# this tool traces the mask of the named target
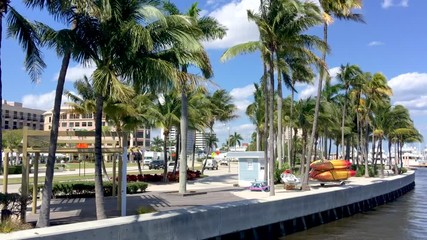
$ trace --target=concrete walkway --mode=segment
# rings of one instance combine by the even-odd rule
[[[311,191],[284,190],[282,185],[276,185],[275,196],[269,196],[269,192],[252,192],[242,187],[235,187],[238,181],[237,177],[237,163],[233,163],[230,169],[230,173],[228,166],[220,166],[219,170],[206,170],[205,173],[208,177],[188,182],[186,190],[204,194],[184,196],[178,194],[179,184],[175,183],[164,184],[162,183],[150,183],[145,193],[131,195],[127,195],[127,215],[135,215],[138,208],[142,206],[152,206],[158,211],[166,211],[176,209],[189,208],[199,206],[250,200],[265,201],[286,198],[292,198],[305,195],[317,194],[325,192],[334,191],[341,188],[351,188],[357,186],[371,184],[380,181],[386,181],[398,176],[390,176],[383,179],[379,178],[350,178],[343,186],[333,183],[328,184],[322,188],[317,181],[310,182],[311,187]],[[61,198],[61,199],[51,199],[51,212],[50,216],[52,225],[72,223],[92,220],[96,220],[95,205],[95,198],[75,198],[71,199]],[[120,216],[117,206],[117,197],[105,197],[105,207],[106,213],[109,218]],[[31,214],[31,207],[29,207],[27,214],[27,222],[37,222],[38,214]]]

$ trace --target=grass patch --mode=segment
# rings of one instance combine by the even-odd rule
[[[8,220],[6,221],[2,221],[4,222],[0,223],[0,233],[9,233],[14,231],[18,231],[32,228],[32,224],[22,223],[18,220]]]
[[[137,214],[142,214],[156,212],[158,211],[153,207],[149,205],[148,206],[144,205],[145,206],[141,206],[136,210],[137,212]]]

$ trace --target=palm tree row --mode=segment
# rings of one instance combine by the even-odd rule
[[[369,176],[368,165],[368,142],[372,148],[372,164],[375,169],[377,165],[376,159],[380,159],[381,171],[379,175],[383,176],[383,141],[387,140],[389,152],[393,143],[398,150],[394,166],[397,172],[398,163],[402,164],[400,153],[404,143],[422,141],[422,136],[415,128],[407,109],[400,105],[392,106],[390,102],[391,90],[384,75],[380,73],[371,74],[364,72],[356,65],[347,64],[341,66],[336,78],[338,82],[334,84],[327,82],[322,90],[318,130],[315,134],[315,148],[314,158],[331,158],[332,142],[335,142],[335,157],[341,157],[347,159],[351,159],[358,168],[362,168],[362,162],[365,176]],[[308,135],[314,121],[313,116],[315,109],[315,99],[311,98],[303,99],[293,103],[293,99],[289,97],[282,102],[284,106],[296,105],[293,113],[287,107],[281,117],[293,123],[293,144],[301,143],[303,148],[293,152],[292,160],[299,159],[303,172],[307,170],[303,163],[308,153],[309,145]],[[255,102],[248,106],[247,112],[251,120],[256,114],[255,108],[259,92],[255,91],[254,96]],[[257,125],[256,130],[262,125],[264,115],[261,115],[261,119],[257,120],[261,124]],[[356,153],[350,154],[350,149],[357,149]],[[388,165],[392,164],[390,151]],[[318,146],[318,142],[323,142],[324,146]],[[322,153],[316,153],[318,149]],[[299,136],[298,131],[302,131]],[[274,126],[277,127],[277,121]],[[337,151],[341,148],[341,152]]]
[[[17,37],[27,51],[27,67],[32,77],[36,80],[44,65],[37,44],[54,49],[63,58],[57,85],[53,113],[53,117],[43,199],[37,227],[49,226],[49,214],[55,155],[57,144],[60,107],[68,65],[71,59],[85,65],[93,64],[96,69],[91,76],[79,84],[88,89],[79,92],[80,96],[74,96],[76,111],[90,112],[95,114],[95,166],[96,210],[98,219],[104,218],[101,163],[102,159],[101,118],[105,114],[118,131],[126,132],[136,126],[148,126],[152,124],[162,126],[167,134],[172,126],[181,130],[180,192],[186,192],[187,149],[186,144],[187,128],[204,129],[212,126],[215,120],[226,121],[234,117],[233,112],[235,107],[230,102],[231,98],[223,91],[218,95],[227,97],[226,101],[215,102],[215,93],[210,98],[200,84],[213,76],[209,59],[200,42],[224,37],[226,29],[211,17],[199,17],[200,10],[195,3],[186,14],[180,13],[174,5],[168,1],[132,0],[109,1],[105,0],[92,2],[82,1],[60,1],[26,0],[27,6],[45,9],[56,19],[68,24],[69,29],[55,30],[40,22],[30,23],[16,13],[7,1],[0,1],[0,19],[9,11],[9,30],[12,36]],[[188,71],[190,66],[201,69],[202,77]],[[176,103],[180,106],[167,107],[172,103]],[[170,103],[169,97],[175,98]],[[164,143],[168,142],[166,137]]]

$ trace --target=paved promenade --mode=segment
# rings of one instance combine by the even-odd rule
[[[166,211],[176,209],[189,208],[197,206],[209,205],[248,200],[268,201],[276,199],[291,198],[304,195],[321,193],[335,190],[339,188],[351,188],[355,186],[366,185],[375,182],[394,178],[394,176],[387,177],[383,179],[377,178],[350,178],[343,187],[333,183],[320,188],[320,183],[314,181],[310,183],[311,187],[311,191],[301,191],[295,190],[287,191],[283,189],[283,185],[276,185],[276,195],[271,197],[268,192],[252,192],[241,187],[233,186],[238,183],[237,176],[237,163],[233,163],[230,169],[226,166],[220,166],[219,170],[206,170],[205,173],[208,177],[194,181],[189,181],[187,187],[187,191],[195,191],[201,194],[186,196],[182,196],[177,193],[179,187],[177,183],[162,184],[162,183],[148,185],[147,192],[127,196],[127,215],[135,215],[138,208],[142,206],[152,206],[158,211]],[[94,198],[75,198],[71,199],[52,199],[51,204],[51,221],[52,225],[95,220],[96,218]],[[117,206],[117,201],[116,197],[105,197],[105,204],[106,213],[109,218],[120,216]],[[38,214],[31,214],[31,206],[27,214],[27,222],[34,222],[38,219]],[[19,185],[12,185],[9,189],[19,189]],[[60,174],[72,174],[64,172]]]

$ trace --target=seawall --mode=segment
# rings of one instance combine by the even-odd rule
[[[314,226],[370,209],[377,206],[394,200],[414,188],[416,175],[412,172],[403,175],[395,176],[384,179],[377,179],[365,184],[350,184],[340,187],[329,188],[324,191],[311,191],[294,193],[291,197],[277,194],[273,197],[266,199],[246,200],[224,204],[215,205],[133,216],[86,222],[57,226],[47,228],[26,230],[9,234],[0,234],[0,239],[46,239],[50,240],[59,239],[63,240],[74,239],[88,239],[92,240],[117,239],[121,240],[142,239],[207,239],[211,238],[220,239],[272,239]]]

